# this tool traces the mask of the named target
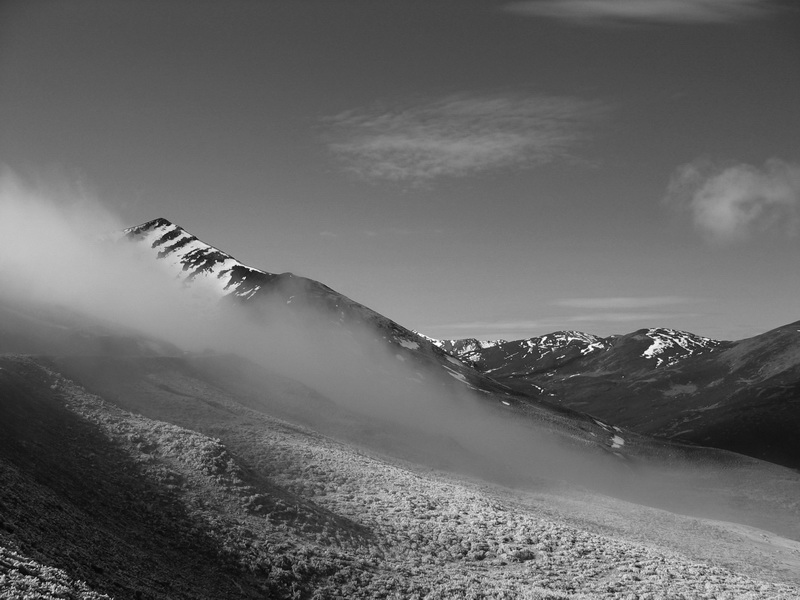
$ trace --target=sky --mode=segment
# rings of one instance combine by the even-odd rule
[[[162,216],[247,264],[273,273],[291,272],[318,280],[409,328],[436,338],[520,339],[569,328],[605,336],[650,327],[672,327],[719,339],[742,339],[800,319],[800,7],[792,2],[757,0],[320,0],[202,1],[31,0],[0,2],[0,166],[73,202],[77,193],[98,201],[128,227]]]

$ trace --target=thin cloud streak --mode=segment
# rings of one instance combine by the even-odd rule
[[[423,104],[395,107],[381,107],[348,111],[323,119],[329,130],[329,149],[354,174],[364,179],[399,181],[421,184],[442,176],[463,177],[486,171],[512,167],[529,168],[572,157],[573,148],[586,137],[585,128],[605,111],[601,104],[567,97],[531,96],[482,96],[454,95]]]
[[[764,0],[528,0],[509,4],[504,7],[507,11],[526,16],[555,18],[589,25],[619,22],[704,23],[729,23],[766,16],[775,10],[775,6]]]
[[[533,320],[510,320],[458,322],[429,327],[428,330],[436,330],[454,332],[445,337],[450,339],[467,338],[492,339],[524,339],[541,335],[523,333],[531,331],[551,332],[579,327],[583,329],[586,324],[592,324],[597,327],[617,323],[621,324],[638,322],[647,323],[647,328],[679,318],[692,318],[702,316],[696,313],[680,313],[621,311],[622,310],[587,313]],[[583,330],[589,333],[596,333],[591,326]],[[628,333],[626,330],[618,333]]]
[[[592,309],[629,309],[655,307],[662,306],[693,303],[698,301],[698,299],[679,296],[655,296],[651,297],[611,297],[589,298],[572,298],[562,299],[552,302],[553,305],[562,307]]]
[[[791,236],[796,235],[800,224],[800,165],[777,159],[769,159],[762,170],[746,163],[721,168],[704,161],[698,161],[679,167],[670,181],[664,203],[676,210],[690,214],[695,227],[709,242],[722,244],[746,240],[757,234],[776,233]]]

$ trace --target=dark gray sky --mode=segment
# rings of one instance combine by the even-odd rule
[[[33,1],[0,3],[0,160],[20,176],[62,178],[86,188],[130,226],[162,215],[253,267],[313,277],[409,327],[435,337],[520,338],[568,328],[599,334],[622,333],[649,326],[675,327],[718,338],[740,338],[800,319],[800,109],[800,13],[795,3],[760,0],[550,0],[511,2],[484,0],[266,0],[258,1]]]

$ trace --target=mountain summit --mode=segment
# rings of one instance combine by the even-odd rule
[[[254,304],[261,300],[280,300],[285,304],[312,305],[317,309],[329,311],[336,320],[343,322],[350,320],[372,323],[393,332],[393,337],[399,344],[402,339],[407,344],[413,342],[418,343],[422,341],[417,335],[374,311],[352,300],[317,281],[289,273],[276,274],[245,265],[230,255],[213,246],[202,241],[179,226],[162,217],[124,230],[125,237],[141,246],[159,264],[183,284],[194,289],[206,289],[221,299],[231,300],[246,304]]]
[[[218,290],[220,295],[230,295],[241,298],[250,298],[264,285],[278,276],[246,266],[228,254],[200,240],[180,227],[163,218],[159,218],[123,231],[127,238],[151,249],[154,256],[186,283],[205,285]]]

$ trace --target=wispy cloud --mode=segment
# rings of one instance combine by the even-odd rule
[[[572,298],[556,300],[552,304],[556,306],[575,308],[609,310],[632,309],[645,308],[692,303],[698,301],[697,299],[679,296],[649,296],[647,297],[610,297],[588,298]]]
[[[512,320],[479,320],[449,323],[428,327],[429,331],[434,332],[446,339],[453,339],[469,337],[483,339],[522,339],[564,329],[579,329],[592,333],[599,333],[618,323],[624,329],[621,333],[643,327],[662,326],[666,323],[698,317],[699,313],[646,312],[620,309],[550,317],[532,320],[526,319]]]
[[[679,316],[673,313],[633,312],[598,312],[586,314],[569,316],[564,319],[568,322],[574,323],[585,322],[621,323],[637,321],[649,321],[649,327],[654,322],[678,316],[685,317],[699,316],[692,313],[681,313]]]
[[[412,237],[435,236],[443,234],[444,230],[440,228],[428,228],[426,227],[412,228],[388,227],[377,230],[371,230],[364,232],[370,236],[378,236],[382,238],[389,237],[399,237],[401,238]]]
[[[702,160],[679,167],[670,182],[664,203],[672,207],[690,214],[698,231],[711,242],[724,243],[744,240],[756,234],[769,232],[796,235],[800,221],[800,165],[777,159],[769,159],[762,169],[746,164],[719,167]]]
[[[528,168],[571,157],[574,147],[586,137],[586,126],[605,112],[601,104],[567,97],[531,96],[485,96],[454,95],[426,103],[389,107],[384,106],[348,111],[323,119],[329,130],[329,148],[346,166],[349,171],[363,178],[423,183],[441,176],[461,177],[484,171],[511,167]]]
[[[548,17],[586,24],[597,24],[621,22],[702,23],[728,23],[765,16],[776,9],[775,4],[767,0],[527,0],[508,4],[504,8],[509,11],[527,16]]]

